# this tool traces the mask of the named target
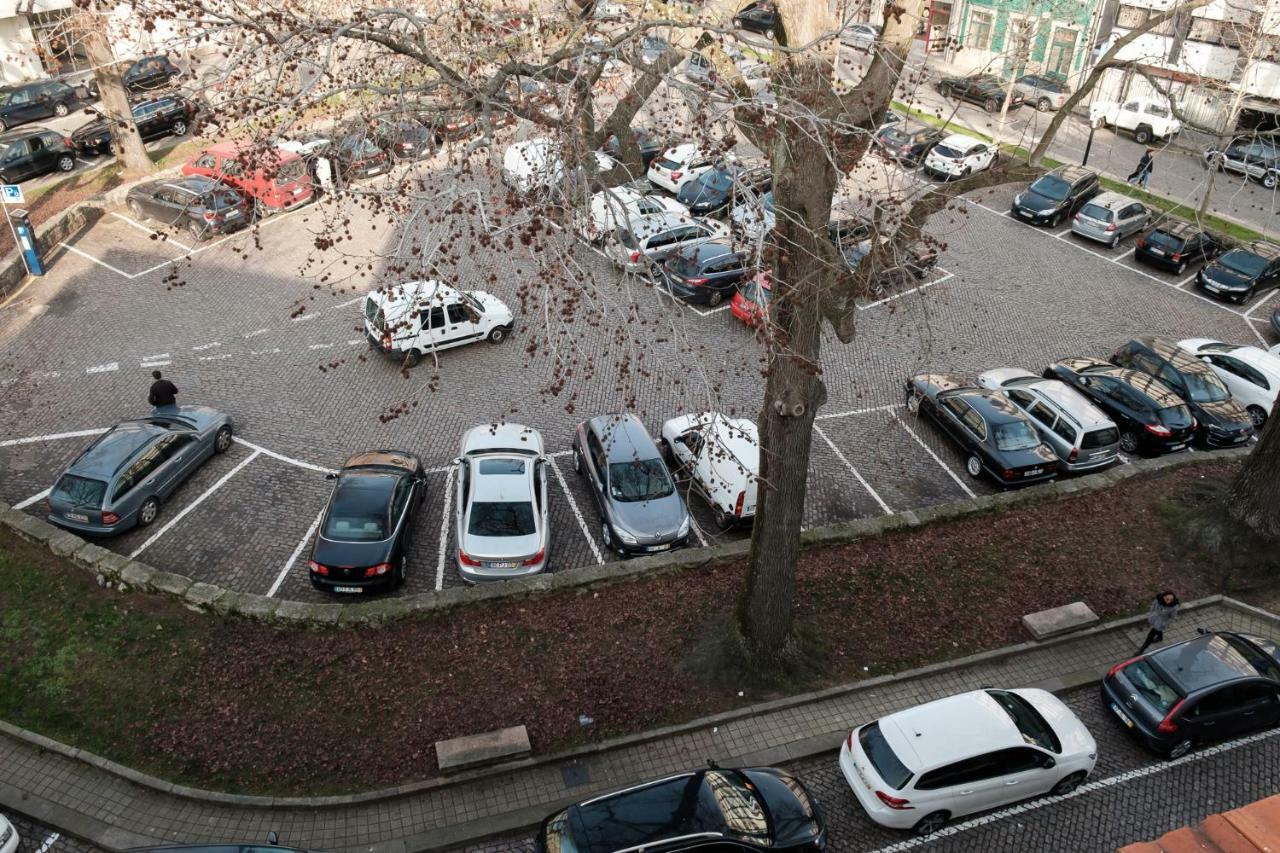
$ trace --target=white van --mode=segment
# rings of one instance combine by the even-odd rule
[[[410,282],[374,290],[367,295],[364,304],[364,321],[366,334],[374,346],[388,356],[403,361],[406,367],[412,367],[426,354],[482,340],[500,344],[511,332],[515,323],[511,310],[497,297],[483,291],[460,291],[434,280]]]

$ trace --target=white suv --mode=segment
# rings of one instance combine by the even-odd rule
[[[1137,98],[1123,103],[1096,103],[1090,106],[1090,121],[1096,127],[1105,125],[1116,129],[1132,132],[1137,143],[1146,144],[1153,139],[1168,140],[1181,131],[1181,123],[1173,114],[1166,99]]]
[[[729,159],[700,150],[694,143],[683,143],[667,150],[652,160],[647,172],[647,177],[651,183],[677,195],[683,185],[696,178],[716,165],[717,159]]]
[[[893,828],[910,829],[923,836],[941,829],[952,818],[984,811],[1046,793],[1062,796],[1080,786],[1096,763],[1096,743],[1087,729],[1065,704],[1048,692],[1038,689],[997,690],[984,688],[900,711],[853,730],[840,750],[839,765],[857,800],[874,822]]]

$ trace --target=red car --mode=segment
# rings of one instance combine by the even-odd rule
[[[297,154],[277,148],[260,149],[249,142],[223,142],[208,148],[182,167],[183,175],[200,175],[215,179],[253,198],[257,208],[272,211],[283,211],[311,201],[313,194],[312,182],[302,158]]]
[[[731,303],[731,313],[739,320],[748,326],[756,326],[763,320],[768,321],[768,307],[771,291],[771,280],[767,272],[761,271],[750,281],[740,286]]]

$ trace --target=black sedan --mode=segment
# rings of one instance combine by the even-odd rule
[[[1171,759],[1181,758],[1197,746],[1269,728],[1280,722],[1280,650],[1274,642],[1260,637],[1229,632],[1205,632],[1193,638],[1114,665],[1101,683],[1102,704],[1128,732],[1150,749]]]
[[[210,178],[196,175],[142,183],[130,188],[126,197],[127,207],[135,219],[141,221],[149,219],[174,228],[186,229],[196,240],[203,240],[211,235],[229,233],[244,227],[250,222],[251,201],[232,188]]]
[[[390,589],[403,583],[415,519],[424,497],[426,481],[422,463],[415,455],[403,451],[379,450],[354,455],[347,460],[340,473],[328,475],[336,484],[323,514],[308,565],[311,582],[317,588],[339,593],[358,594],[378,589]]]
[[[1254,434],[1253,420],[1244,407],[1232,398],[1228,389],[1212,368],[1173,342],[1161,338],[1143,337],[1129,341],[1112,355],[1111,362],[1119,366],[1141,371],[1159,379],[1185,401],[1194,418],[1196,438],[1208,447],[1229,447],[1241,445]]]
[[[995,76],[986,74],[979,74],[966,77],[943,77],[938,84],[938,90],[945,96],[959,99],[980,105],[989,113],[994,113],[1001,109],[1007,94],[1006,83]],[[1014,87],[1009,105],[1011,109],[1019,107],[1025,102],[1025,92]]]
[[[1011,204],[1011,212],[1018,218],[1035,225],[1056,226],[1073,215],[1091,198],[1100,192],[1099,178],[1096,172],[1077,166],[1066,165],[1054,169],[1032,182],[1026,191],[1016,195]]]
[[[390,167],[387,153],[381,148],[373,132],[362,129],[353,129],[341,135],[328,150],[327,156],[331,156],[336,163],[338,174],[344,182],[386,173]]]
[[[1058,458],[1052,449],[1042,441],[1032,421],[1001,392],[980,388],[959,377],[941,374],[919,374],[910,378],[906,386],[906,405],[909,412],[925,414],[937,423],[956,443],[965,457],[965,469],[971,477],[978,479],[985,473],[1003,486],[1020,486],[1052,479],[1058,474]]]
[[[1213,295],[1242,303],[1249,302],[1258,291],[1280,287],[1280,246],[1263,241],[1256,241],[1229,250],[1203,268],[1197,275],[1196,284]]]
[[[776,3],[771,0],[756,0],[742,9],[733,19],[734,25],[740,29],[764,35],[766,38],[775,40],[780,44],[785,45],[785,35],[780,15]]]
[[[827,839],[823,821],[812,798],[800,780],[780,770],[769,768],[714,769],[670,776],[582,802],[555,813],[543,821],[536,840],[537,853],[598,853],[628,850],[693,850],[776,851],[780,853],[815,853],[826,848]]]
[[[1211,261],[1225,250],[1226,242],[1224,238],[1196,224],[1186,222],[1170,221],[1153,228],[1138,238],[1135,249],[1135,259],[1182,275],[1190,263]]]
[[[647,170],[652,160],[659,156],[668,147],[666,142],[654,132],[646,128],[640,127],[632,127],[631,131],[640,151],[644,169]],[[610,135],[603,147],[604,151],[616,160],[621,160],[621,145],[619,139],[614,135]]]
[[[1120,430],[1120,446],[1125,452],[1155,454],[1183,450],[1194,437],[1195,421],[1184,401],[1164,383],[1141,371],[1124,368],[1089,356],[1064,359],[1049,366],[1044,373],[1045,377],[1064,381],[1083,394],[1110,416]]]
[[[167,135],[184,136],[191,129],[197,109],[194,103],[180,96],[168,96],[134,103],[131,107],[132,118],[142,139],[151,139]],[[109,119],[99,113],[99,117],[76,128],[70,136],[78,152],[83,155],[109,153],[112,136],[112,127]]]
[[[719,164],[683,185],[676,198],[689,209],[690,213],[699,216],[712,215],[733,205],[737,197],[762,195],[770,190],[773,172],[768,166],[750,167],[742,163],[726,163]]]
[[[408,118],[379,117],[371,123],[370,136],[380,149],[390,153],[393,158],[403,160],[416,160],[432,154],[436,149],[436,135],[430,128],[415,120]]]
[[[875,143],[878,149],[888,157],[906,165],[915,165],[922,161],[924,157],[944,136],[943,131],[927,126],[906,126],[901,124],[883,126],[876,134]]]
[[[728,243],[708,242],[687,247],[678,251],[668,258],[660,269],[661,279],[667,289],[674,295],[691,302],[703,303],[714,308],[735,292],[738,285],[750,272],[743,254],[734,250]]]

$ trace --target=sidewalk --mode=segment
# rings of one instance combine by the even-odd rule
[[[54,826],[110,851],[145,845],[264,839],[268,831],[277,831],[283,844],[314,849],[384,853],[446,849],[532,826],[562,805],[623,785],[705,764],[709,758],[725,764],[777,764],[834,750],[852,725],[905,706],[986,685],[1035,686],[1057,691],[1094,682],[1111,665],[1132,655],[1147,631],[1141,615],[1043,643],[1027,643],[921,669],[772,702],[565,753],[382,792],[308,800],[241,797],[182,789],[0,723],[0,805]],[[1171,642],[1191,637],[1197,627],[1240,630],[1280,639],[1280,616],[1228,599],[1214,597],[1186,605],[1167,638]]]

